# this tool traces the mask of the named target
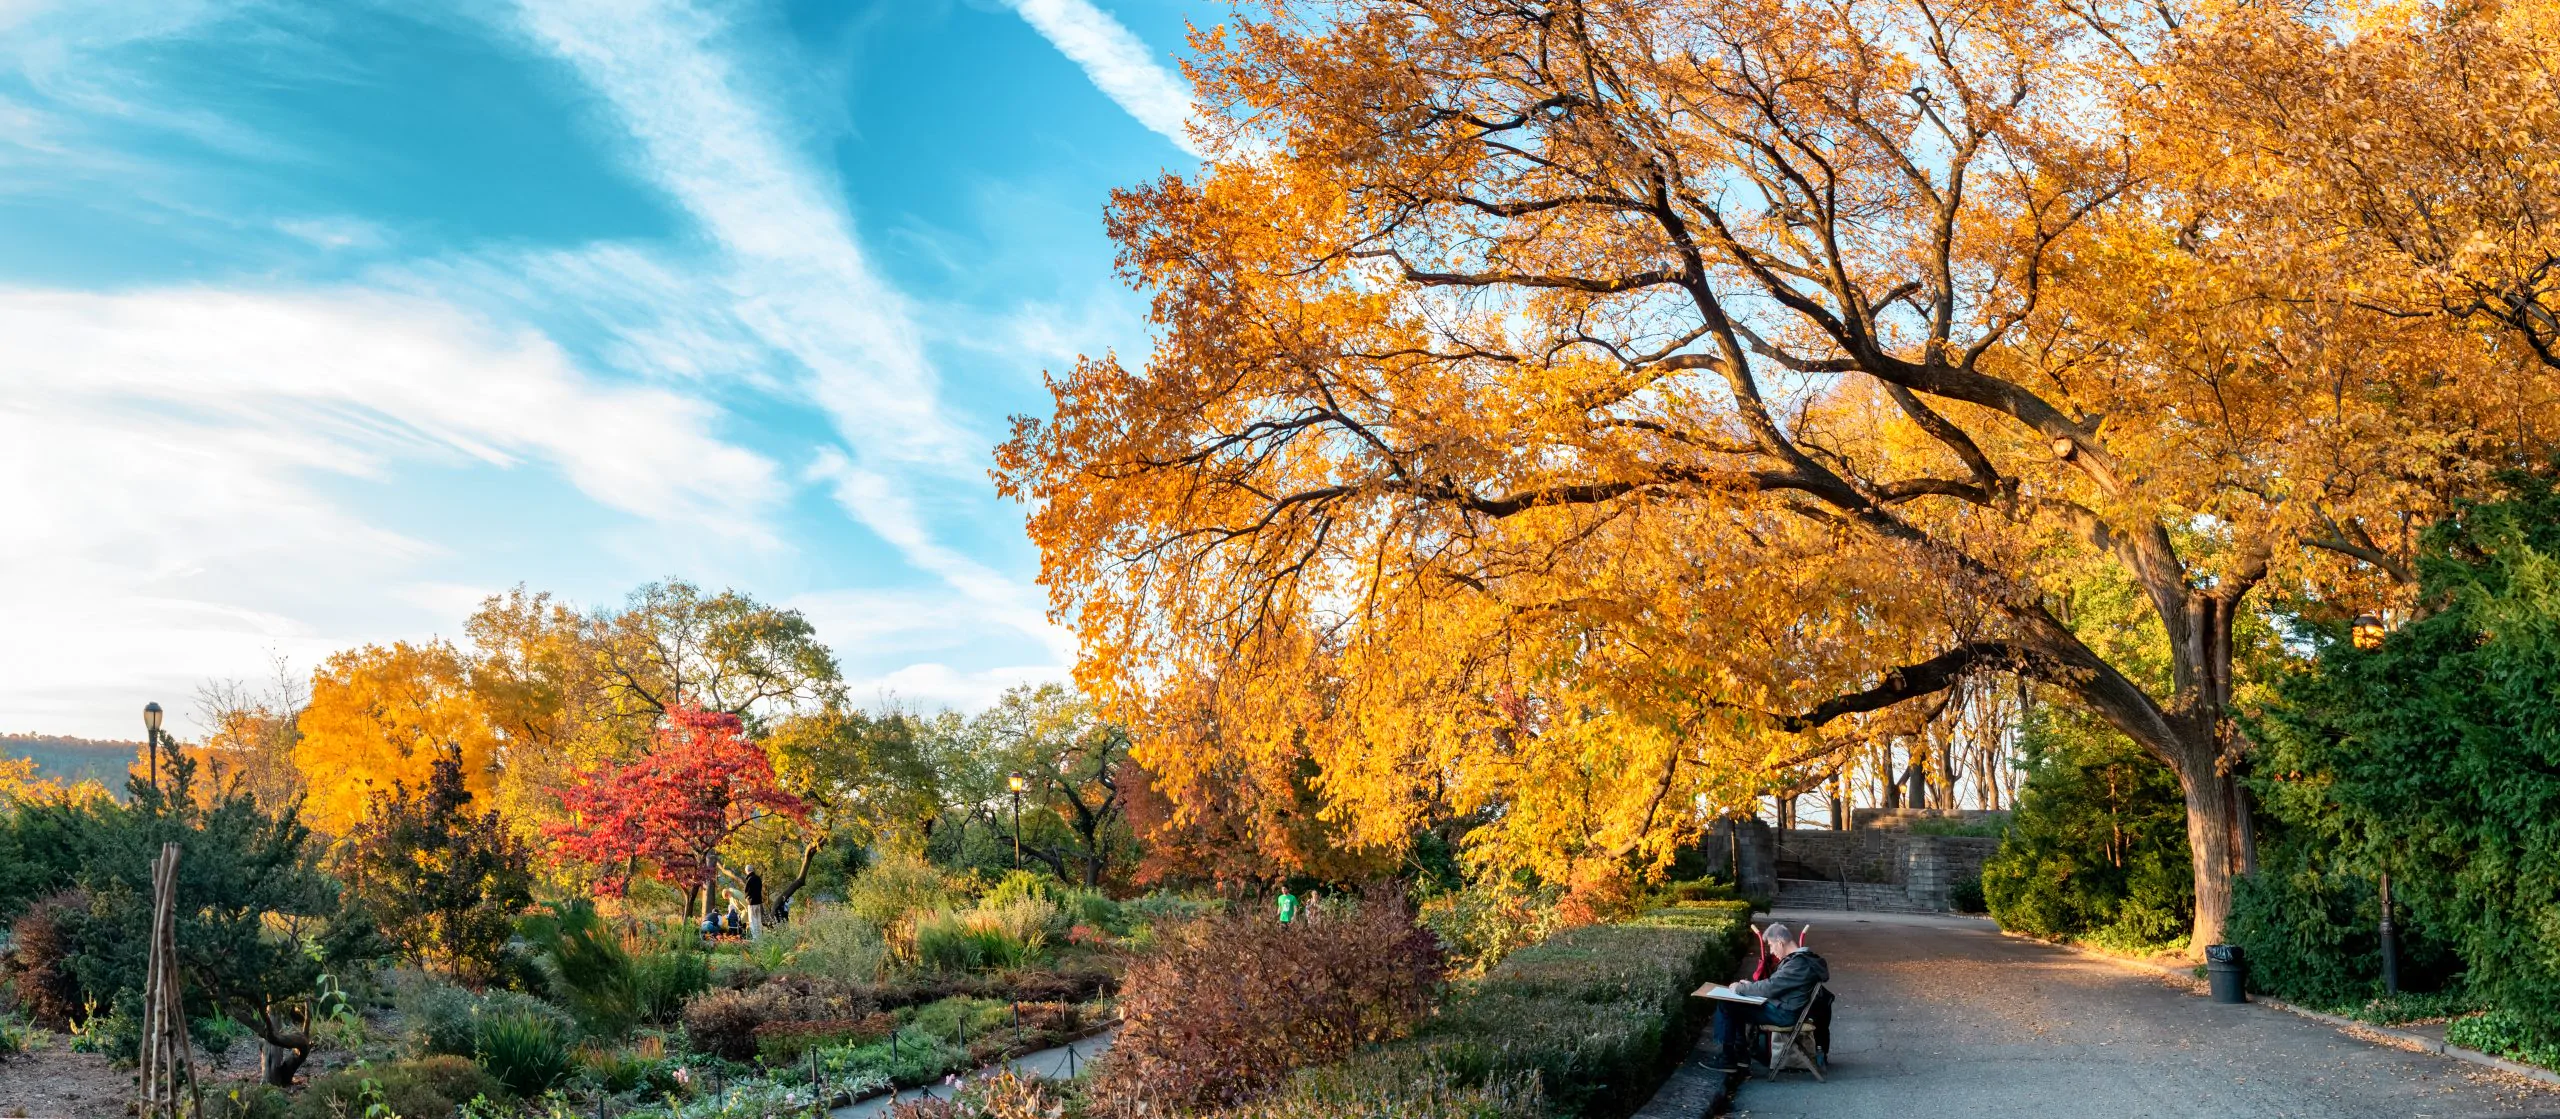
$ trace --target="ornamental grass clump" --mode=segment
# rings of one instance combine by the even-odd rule
[[[1232,1105],[1270,1094],[1297,1068],[1343,1060],[1360,1046],[1403,1036],[1427,1009],[1442,983],[1443,959],[1433,935],[1418,926],[1401,896],[1381,892],[1353,906],[1314,908],[1286,927],[1259,913],[1208,918],[1167,932],[1154,952],[1132,964],[1122,985],[1122,1029],[1093,1090],[1100,1105],[1117,1113],[1167,1113]]]

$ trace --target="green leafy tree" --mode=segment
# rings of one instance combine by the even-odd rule
[[[496,976],[516,917],[531,903],[532,875],[527,847],[512,834],[498,811],[474,814],[459,752],[448,749],[433,763],[427,783],[416,791],[399,784],[373,801],[363,822],[353,831],[343,868],[349,887],[378,920],[386,938],[425,965],[469,981],[482,982]]]
[[[140,1006],[147,975],[152,909],[152,865],[166,842],[180,845],[175,919],[177,950],[191,1016],[227,1015],[285,1055],[267,1067],[267,1082],[287,1085],[312,1049],[316,986],[324,972],[378,956],[385,946],[372,925],[344,903],[338,884],[319,867],[309,832],[290,807],[270,814],[237,781],[198,797],[195,764],[173,745],[165,749],[158,788],[138,776],[128,781],[129,801],[48,806],[77,850],[77,883],[90,898],[86,910],[66,915],[62,931],[72,950],[67,964],[86,996],[103,1006]]]
[[[1123,727],[1103,719],[1090,702],[1060,685],[1010,688],[995,705],[969,720],[960,747],[945,757],[945,785],[950,804],[967,819],[983,820],[1001,858],[1010,859],[1016,828],[1010,777],[1023,777],[1019,831],[1023,860],[1045,866],[1061,880],[1093,886],[1132,870],[1138,850],[1127,817],[1129,735]]]
[[[1983,869],[1983,894],[1995,919],[2005,928],[2047,937],[2097,937],[2141,945],[2173,942],[2192,920],[2193,892],[2183,795],[2176,775],[2153,763],[2132,741],[2078,712],[2041,706],[2032,711],[2020,740],[2028,777],[2001,850]]]
[[[2313,987],[2357,989],[2371,976],[2351,962],[2366,946],[2344,930],[2379,916],[2365,885],[2389,873],[2402,922],[2422,951],[2430,939],[2452,946],[2473,993],[2532,1026],[2541,1044],[2560,1043],[2560,704],[2560,497],[2549,478],[2517,478],[2510,497],[2466,506],[2428,532],[2417,566],[2425,614],[2398,629],[2374,651],[2353,650],[2334,626],[2313,633],[2320,655],[2310,669],[2279,683],[2276,700],[2251,729],[2260,746],[2253,787],[2300,857],[2282,878],[2253,885],[2241,926],[2253,951],[2299,964],[2299,974],[2275,976]],[[2324,967],[2327,948],[2341,955]]]
[[[737,841],[741,856],[765,868],[770,902],[777,907],[808,884],[824,853],[847,856],[927,824],[939,809],[942,781],[930,723],[902,710],[875,714],[838,706],[777,720],[763,741],[779,781],[810,807],[807,823],[778,818],[752,828]]]

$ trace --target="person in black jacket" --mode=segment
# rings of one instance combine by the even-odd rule
[[[1731,988],[1737,993],[1765,998],[1767,1003],[1757,1006],[1726,1001],[1717,1002],[1713,1028],[1719,1056],[1717,1068],[1730,1076],[1743,1070],[1754,1031],[1760,1024],[1791,1025],[1797,1021],[1817,986],[1829,980],[1827,963],[1817,954],[1800,946],[1793,931],[1783,924],[1771,924],[1761,937],[1767,953],[1779,961],[1776,970],[1764,979],[1734,983]]]
[[[765,896],[764,883],[758,868],[749,864],[744,882],[748,934],[751,939],[760,939],[765,921]]]

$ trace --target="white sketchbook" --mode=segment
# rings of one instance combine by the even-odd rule
[[[1765,1005],[1769,1000],[1764,997],[1745,994],[1734,991],[1730,986],[1719,984],[1701,988],[1696,992],[1697,996],[1718,1000],[1753,1005]]]

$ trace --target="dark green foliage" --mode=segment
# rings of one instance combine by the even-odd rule
[[[39,901],[71,887],[79,868],[76,825],[86,817],[83,812],[47,810],[43,805],[29,805],[14,811],[0,811],[0,921],[14,921]]]
[[[566,1077],[573,1063],[571,1034],[555,1016],[520,1008],[516,1009],[484,1009],[476,1019],[474,1059],[487,1074],[519,1094],[533,1097]]]
[[[526,918],[521,924],[523,934],[541,956],[554,992],[588,1032],[601,1037],[617,1037],[627,1032],[641,1017],[642,1001],[631,957],[588,900],[578,899],[561,906],[555,913]]]
[[[1957,878],[1949,887],[1949,904],[1956,912],[1974,914],[1988,912],[1982,874],[1976,874]]]
[[[1704,981],[1731,978],[1751,938],[1746,907],[1732,904],[1717,910],[1674,908],[1677,917],[1648,916],[1645,920],[1677,923],[1575,928],[1513,953],[1479,982],[1451,994],[1445,1006],[1409,1038],[1363,1053],[1335,1072],[1360,1084],[1425,1084],[1451,1073],[1462,1086],[1512,1082],[1521,1074],[1536,1074],[1559,1115],[1621,1115],[1642,1104],[1705,1019],[1690,1012],[1688,994]]]
[[[515,916],[530,904],[532,877],[527,849],[514,837],[497,811],[472,815],[459,752],[449,749],[433,763],[427,785],[414,791],[400,784],[373,801],[364,820],[350,833],[350,854],[342,867],[349,889],[362,900],[392,943],[422,964],[472,982],[485,982],[498,975]]]
[[[550,1017],[562,1035],[574,1032],[574,1023],[565,1012],[543,1000],[518,992],[497,989],[478,995],[464,989],[439,982],[426,982],[402,991],[396,1002],[412,1043],[421,1053],[471,1057],[478,1051],[478,1025],[483,1017],[533,1015]]]
[[[709,955],[686,946],[641,953],[631,958],[631,977],[634,1009],[642,1021],[658,1024],[671,1024],[680,1017],[686,1000],[710,987]]]
[[[292,1119],[335,1119],[366,1114],[366,1081],[399,1119],[450,1119],[461,1105],[477,1097],[506,1098],[507,1088],[469,1060],[450,1056],[432,1056],[415,1060],[384,1063],[347,1069],[314,1077],[289,1113]]]
[[[2279,822],[2265,819],[2260,826],[2260,867],[2256,874],[2236,879],[2233,908],[2225,938],[2244,948],[2250,988],[2311,1006],[2333,1009],[2379,992],[2378,896],[2373,878],[2329,869],[2314,859],[2313,844],[2289,837]]]
[[[2502,1007],[2477,1016],[2460,1019],[2448,1024],[2446,1037],[2449,1043],[2503,1058],[2531,1063],[2546,1068],[2560,1068],[2560,1044],[2550,1041],[2550,1027],[2547,1021],[2534,1021],[2529,1014]]]
[[[2560,499],[2547,479],[2511,479],[2514,497],[2466,507],[2428,532],[2419,561],[2421,600],[2433,611],[2399,628],[2377,651],[2356,651],[2335,631],[2314,632],[2322,653],[2310,670],[2279,682],[2275,701],[2250,730],[2259,747],[2252,787],[2284,845],[2299,845],[2300,864],[2252,900],[2251,937],[2301,959],[2277,981],[2350,992],[2364,989],[2360,930],[2374,915],[2362,885],[2389,871],[2403,928],[2451,947],[2467,969],[2462,980],[2481,1001],[2512,1014],[2525,1044],[2560,1045],[2560,702]],[[2334,951],[2344,967],[2315,965],[2310,958]]]
[[[2174,774],[2120,734],[2080,713],[2040,706],[2032,711],[2020,739],[2028,776],[2000,851],[1984,868],[1981,892],[1991,914],[2005,929],[2054,938],[2100,936],[2122,943],[2155,944],[2175,942],[2192,923],[2193,884],[2182,791]]]
[[[109,1007],[138,995],[145,983],[153,863],[165,842],[180,845],[176,934],[191,1016],[225,1013],[265,1039],[297,1054],[269,1070],[273,1077],[289,1077],[311,1044],[300,1028],[300,1014],[324,969],[372,958],[384,949],[370,924],[342,906],[336,883],[319,869],[307,831],[291,810],[270,816],[236,786],[200,794],[194,784],[196,765],[171,746],[162,757],[160,789],[138,777],[129,782],[129,803],[25,805],[19,813],[48,815],[69,849],[87,905],[58,914],[64,967],[79,986],[82,1001]]]

